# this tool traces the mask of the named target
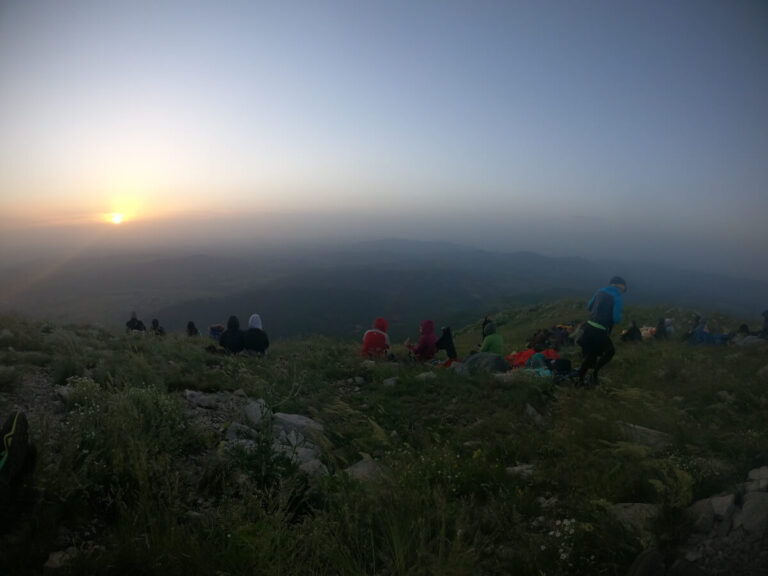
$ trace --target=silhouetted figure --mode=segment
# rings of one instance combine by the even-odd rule
[[[625,280],[619,276],[613,276],[609,282],[609,286],[599,289],[588,303],[590,314],[589,319],[584,327],[584,331],[579,341],[584,358],[578,374],[579,384],[584,385],[587,371],[593,369],[591,381],[592,386],[598,384],[598,374],[600,369],[610,362],[615,353],[614,347],[610,337],[613,326],[621,322],[622,304],[622,294],[626,292],[627,288]]]
[[[438,338],[435,345],[436,351],[445,350],[448,357],[448,359],[444,364],[444,366],[449,366],[454,362],[458,360],[457,352],[455,346],[452,335],[451,327],[443,327],[441,330],[441,335],[439,339]]]
[[[219,345],[225,349],[229,354],[237,354],[243,350],[243,333],[240,329],[239,319],[235,316],[230,316],[227,325],[226,330],[219,336]]]
[[[371,358],[383,358],[387,357],[390,347],[390,339],[387,333],[387,321],[380,317],[375,319],[372,329],[367,330],[364,334],[361,350],[361,355]]]
[[[764,321],[763,319],[763,324],[762,329],[760,333],[760,337],[768,339],[768,310],[765,310],[762,314]]]
[[[262,326],[262,321],[259,314],[252,314],[249,320],[249,328],[243,334],[243,346],[244,350],[260,354],[266,354],[269,347],[269,341],[267,335]]]
[[[622,332],[621,337],[622,342],[641,342],[643,339],[642,333],[636,322],[632,321],[630,328]]]
[[[415,346],[410,344],[410,340],[406,338],[405,345],[411,352],[414,358],[419,361],[424,362],[432,359],[436,352],[436,338],[434,334],[434,321],[426,319],[422,321],[420,325],[420,338]]]
[[[199,331],[196,326],[194,322],[190,320],[187,324],[186,329],[187,336],[192,337],[200,336],[199,335]]]
[[[130,319],[126,323],[126,331],[131,332],[135,331],[138,332],[146,332],[146,327],[142,321],[138,319],[135,311],[132,311]]]
[[[665,318],[659,318],[655,331],[654,335],[654,339],[659,340],[666,340],[668,337],[666,326]]]
[[[159,324],[159,320],[155,318],[151,322],[150,332],[155,335],[162,336],[166,333],[164,328]]]

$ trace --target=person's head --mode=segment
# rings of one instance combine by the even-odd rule
[[[259,314],[252,314],[249,319],[249,328],[253,329],[257,329],[261,330],[262,328],[262,321]]]
[[[137,313],[134,311],[132,311],[130,317],[133,320],[137,319]]]
[[[624,294],[627,290],[627,285],[625,280],[620,276],[614,276],[610,279],[609,284],[615,286]]]
[[[374,329],[376,329],[382,332],[386,332],[388,327],[387,321],[383,318],[380,317],[376,318],[373,325]]]
[[[423,334],[432,334],[434,331],[434,322],[428,319],[422,321],[420,325],[420,332]]]
[[[152,328],[156,328],[155,329],[159,327],[159,320],[155,318],[156,319],[152,319],[151,324]]]
[[[190,330],[196,330],[196,326],[194,322],[190,320],[187,324],[187,329]]]
[[[496,331],[495,325],[493,322],[489,322],[485,327],[484,332],[484,336],[487,336],[495,333]]]
[[[240,326],[238,318],[233,315],[229,317],[227,324],[227,330],[239,330]]]

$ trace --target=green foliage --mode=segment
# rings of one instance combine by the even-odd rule
[[[78,536],[93,522],[98,528],[76,542],[79,551],[68,566],[72,573],[107,574],[503,574],[623,574],[645,541],[619,524],[609,510],[618,502],[657,504],[661,513],[658,522],[641,537],[672,546],[684,535],[680,514],[693,500],[727,489],[751,468],[768,463],[768,437],[762,433],[768,401],[765,348],[691,348],[678,341],[617,345],[616,357],[603,372],[601,386],[591,390],[557,387],[550,381],[519,372],[503,380],[486,375],[462,377],[447,369],[406,362],[361,364],[357,345],[323,338],[276,342],[267,357],[221,356],[207,353],[205,339],[113,335],[85,326],[52,327],[15,318],[10,321],[13,351],[3,342],[0,392],[21,387],[29,374],[70,386],[65,430],[42,448],[35,483],[48,508],[33,509],[26,545],[7,552],[0,567],[40,566],[59,543],[44,519],[54,518]],[[184,415],[183,389],[211,392],[241,390],[278,411],[305,414],[323,423],[326,431],[318,439],[330,477],[307,477],[272,445],[271,412],[266,415],[247,448],[225,449],[222,439],[229,423],[196,430]],[[494,320],[510,351],[521,348],[534,330],[584,316],[583,303],[559,302],[498,312]],[[373,458],[387,469],[383,479],[375,482],[354,482],[340,471],[363,458]],[[470,351],[479,340],[480,323],[455,331],[460,354]],[[649,324],[666,311],[629,308],[627,316]],[[631,433],[638,427],[652,429],[661,440]],[[539,423],[526,414],[528,405],[544,416]],[[521,464],[532,465],[527,475],[508,471]],[[676,311],[678,328],[686,323],[689,313]],[[32,429],[38,443],[50,432]],[[565,351],[578,365],[578,349]]]

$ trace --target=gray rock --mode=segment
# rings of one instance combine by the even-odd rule
[[[13,339],[15,335],[14,334],[11,330],[7,328],[3,328],[0,332],[0,340],[8,340]]]
[[[431,372],[424,372],[419,374],[414,378],[417,380],[421,381],[430,380],[436,378],[436,374],[435,373],[430,371]]]
[[[197,391],[187,389],[185,392],[186,399],[190,404],[207,409],[216,409],[220,402],[220,397],[216,394],[208,394]]]
[[[226,439],[229,441],[234,441],[238,439],[243,438],[251,437],[253,433],[252,429],[242,424],[236,422],[232,422],[228,427],[226,433]]]
[[[375,367],[376,366],[376,362],[372,360],[365,360],[361,362],[361,368],[366,369],[371,369]]]
[[[352,478],[362,481],[380,481],[386,478],[388,474],[388,470],[377,461],[370,459],[363,459],[348,467],[343,471]]]
[[[764,466],[751,470],[748,474],[748,480],[768,480],[768,466]]]
[[[636,557],[629,569],[627,576],[653,576],[664,575],[666,568],[663,556],[659,550],[655,547],[643,551]]]
[[[626,422],[619,422],[627,437],[634,442],[648,446],[654,449],[662,449],[670,445],[671,441],[671,437],[667,434],[659,431],[642,426]]]
[[[511,467],[507,467],[505,471],[508,475],[520,477],[525,479],[529,478],[533,476],[536,467],[532,464],[521,464],[516,466]]]
[[[324,429],[323,425],[306,416],[296,414],[278,413],[273,414],[273,421],[275,425],[281,426],[287,429],[295,429],[305,434],[309,432],[322,432]]]
[[[715,496],[710,499],[711,504],[714,515],[719,520],[729,519],[735,509],[735,494],[728,494],[721,496]]]
[[[73,545],[63,550],[52,552],[49,556],[43,568],[45,574],[55,573],[65,567],[73,557],[77,554],[77,550]]]
[[[691,505],[686,511],[686,515],[691,522],[693,531],[700,533],[708,533],[714,525],[714,511],[710,499],[702,499]]]
[[[54,390],[56,394],[60,399],[66,403],[68,403],[71,397],[71,395],[74,389],[71,385],[61,385],[59,386],[55,386]]]
[[[525,414],[535,422],[536,424],[541,425],[544,423],[544,417],[532,406],[528,403],[526,403],[525,410]]]
[[[611,512],[618,521],[627,529],[638,532],[648,532],[652,530],[655,522],[659,515],[659,508],[655,505],[647,503],[617,503],[610,508]]]
[[[765,533],[768,526],[768,493],[760,492],[754,492],[745,495],[743,501],[741,522],[744,529],[751,539],[761,539]]]
[[[263,399],[250,400],[244,409],[245,416],[248,422],[252,425],[259,425],[263,417],[267,410],[266,403]]]
[[[303,463],[299,465],[299,469],[308,474],[314,476],[327,476],[328,472],[327,468],[319,459],[316,459]]]
[[[383,386],[387,387],[391,387],[395,385],[398,381],[398,377],[391,377],[386,379],[382,381]]]
[[[353,380],[354,384],[361,386],[365,384],[365,380],[363,377],[359,376],[355,376]]]
[[[510,369],[507,361],[501,356],[497,354],[486,352],[483,352],[472,355],[463,362],[462,372],[466,371],[470,374],[483,373],[502,373],[506,372]]]
[[[735,397],[727,391],[726,390],[722,390],[717,392],[717,397],[723,402],[727,404],[733,403],[735,401]]]

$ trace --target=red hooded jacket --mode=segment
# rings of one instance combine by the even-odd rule
[[[361,355],[369,357],[384,357],[388,352],[390,344],[390,339],[386,332],[387,328],[387,323],[385,319],[381,318],[376,318],[373,329],[366,331],[363,338],[363,344],[361,350]]]
[[[436,353],[436,337],[434,333],[434,322],[431,320],[423,320],[421,324],[421,334],[418,342],[416,346],[408,345],[408,347],[413,353],[416,359],[420,361],[426,361],[432,359]]]

